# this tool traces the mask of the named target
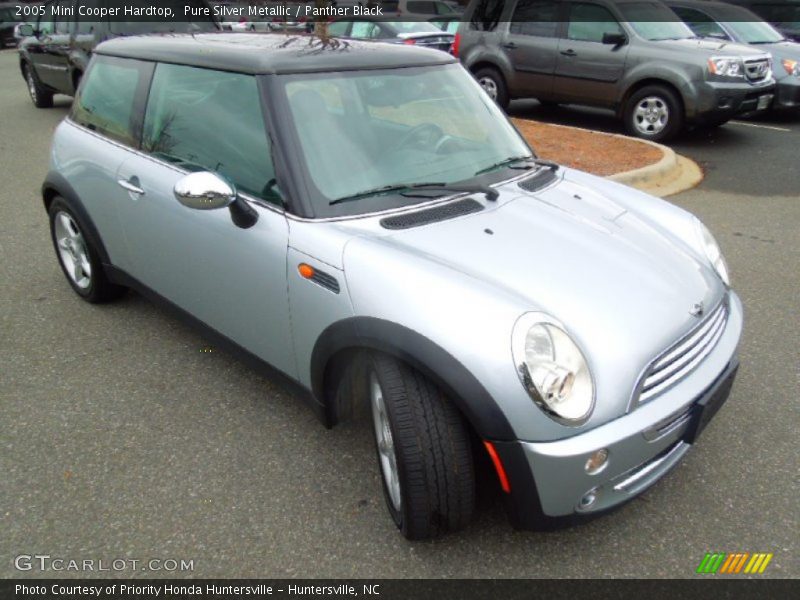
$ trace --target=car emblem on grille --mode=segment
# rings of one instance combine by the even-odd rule
[[[704,305],[702,301],[693,305],[689,311],[690,314],[695,317],[699,317],[703,315],[704,311]]]

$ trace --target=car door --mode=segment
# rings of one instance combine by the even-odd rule
[[[262,112],[258,81],[254,76],[160,63],[155,69],[143,123],[142,152],[129,157],[118,172],[122,195],[118,205],[131,259],[130,274],[146,286],[223,335],[291,376],[296,372],[289,319],[286,266],[288,241],[288,226],[276,188],[270,144]],[[213,171],[237,186],[241,198],[258,213],[258,221],[250,228],[241,228],[234,224],[230,209],[198,210],[181,205],[172,194],[175,184],[191,171]]]
[[[548,98],[552,95],[553,82],[558,53],[559,3],[555,0],[519,0],[514,9],[508,29],[501,44],[509,59],[514,71],[514,95]]]
[[[556,66],[554,84],[554,95],[560,100],[608,106],[613,105],[618,96],[618,90],[624,73],[629,48],[628,44],[613,45],[603,43],[604,34],[624,34],[624,30],[610,11],[604,6],[591,2],[575,2],[570,5],[566,32],[559,42],[559,52]]]
[[[37,73],[42,83],[62,92],[72,92],[72,86],[68,61],[74,17],[72,13],[74,9],[74,0],[60,0],[52,4],[54,18],[51,27],[51,33],[40,36],[40,59],[36,65]]]

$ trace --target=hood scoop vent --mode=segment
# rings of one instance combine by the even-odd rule
[[[380,221],[381,226],[390,230],[398,230],[407,229],[482,211],[484,207],[481,203],[473,199],[464,199],[458,201],[423,210],[403,214],[385,218]]]
[[[531,175],[518,183],[519,187],[529,192],[535,192],[547,186],[557,179],[556,172],[550,168],[541,168]]]

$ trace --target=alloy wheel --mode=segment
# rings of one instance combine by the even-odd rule
[[[633,125],[638,132],[646,136],[651,136],[660,133],[668,124],[670,116],[668,104],[664,99],[657,96],[648,96],[638,102],[633,112]]]
[[[54,217],[54,234],[60,259],[68,276],[79,289],[88,289],[91,284],[92,270],[87,247],[82,233],[71,215],[63,211],[59,211]]]
[[[392,435],[382,389],[376,375],[372,373],[370,380],[370,395],[374,428],[381,470],[389,497],[395,511],[400,512],[402,502],[398,468],[394,440]]]
[[[488,77],[481,77],[478,81],[481,86],[492,99],[496,101],[498,97],[498,87],[496,82],[492,78]]]

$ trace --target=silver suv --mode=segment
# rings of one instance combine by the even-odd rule
[[[605,180],[540,160],[466,70],[446,53],[410,47],[273,35],[207,34],[120,38],[98,46],[69,115],[56,129],[43,195],[56,255],[72,289],[90,303],[112,300],[132,288],[170,306],[220,346],[232,349],[295,388],[328,428],[363,411],[371,415],[384,494],[391,517],[407,538],[424,539],[465,525],[473,513],[478,467],[487,465],[516,527],[535,527],[578,515],[594,515],[634,497],[674,467],[727,397],[738,365],[736,350],[742,330],[742,305],[729,286],[728,271],[714,237],[694,216],[663,201]]]
[[[771,105],[774,89],[771,56],[766,52],[724,41],[699,38],[669,9],[657,0],[472,0],[457,34],[453,50],[503,109],[514,98],[536,98],[545,105],[572,103],[614,109],[630,134],[654,141],[668,140],[689,124],[717,126],[744,112],[764,110]]]

